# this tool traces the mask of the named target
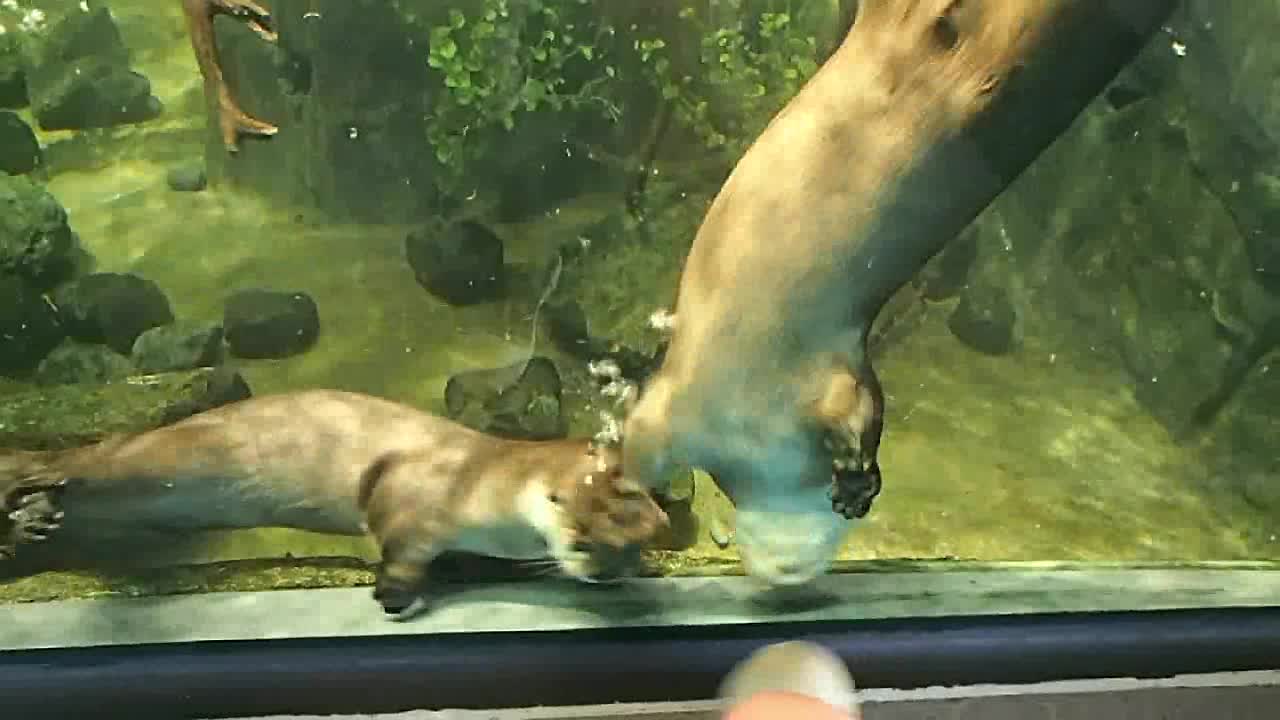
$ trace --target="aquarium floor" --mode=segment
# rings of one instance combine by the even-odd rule
[[[1089,348],[1074,347],[1069,336],[1051,342],[1030,337],[1014,355],[993,358],[971,351],[951,337],[941,308],[888,350],[877,366],[888,395],[887,426],[881,460],[886,485],[870,516],[853,532],[841,558],[952,557],[991,560],[1224,560],[1280,558],[1273,516],[1248,503],[1192,445],[1178,444],[1134,402],[1132,383],[1120,367],[1089,361]],[[313,387],[342,388],[390,397],[439,411],[444,383],[453,372],[514,362],[529,350],[531,298],[465,308],[448,307],[419,288],[403,257],[404,226],[341,226],[218,187],[198,194],[167,190],[164,172],[173,164],[201,157],[204,145],[200,80],[175,7],[156,15],[121,18],[126,39],[138,48],[136,61],[170,112],[148,125],[79,135],[50,133],[50,189],[69,210],[73,226],[103,271],[133,271],[154,280],[166,291],[179,318],[217,321],[228,292],[254,286],[307,291],[319,304],[323,333],[313,350],[288,360],[243,362],[243,372],[257,394]],[[187,563],[312,556],[367,557],[367,549],[352,543],[271,530],[229,535],[182,560]],[[536,262],[600,213],[599,198],[583,198],[545,222],[500,228],[514,263]],[[186,576],[189,590],[352,584],[353,574],[292,569],[279,563],[231,588],[213,572]],[[111,582],[81,574],[48,573],[3,596],[11,600],[80,597],[114,591]],[[723,496],[707,491],[695,508],[703,519],[731,525],[731,513]],[[691,563],[732,559],[734,550],[717,548],[704,528],[688,555]]]

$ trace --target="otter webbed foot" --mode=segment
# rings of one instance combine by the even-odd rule
[[[837,467],[833,473],[831,486],[829,490],[833,510],[847,519],[864,518],[869,512],[874,501],[880,492],[882,485],[882,477],[878,463],[873,461],[864,469],[841,469]]]
[[[831,460],[831,484],[829,490],[833,511],[848,519],[861,518],[868,514],[882,487],[882,476],[878,463],[878,452],[883,430],[884,398],[878,379],[868,363],[849,364],[858,367],[856,372],[840,366],[828,376],[819,399],[814,406],[815,419],[823,428],[822,443]]]
[[[19,545],[43,542],[60,527],[64,514],[59,505],[58,501],[67,482],[64,478],[50,479],[39,477],[32,477],[23,480],[5,492],[0,498],[3,514],[0,518],[0,559],[7,559],[14,556]]]
[[[421,579],[411,580],[388,573],[384,566],[378,570],[373,596],[389,619],[395,621],[406,621],[417,617],[430,609],[431,603],[426,592],[425,582]]]
[[[222,102],[219,107],[219,123],[221,135],[226,151],[230,153],[236,153],[239,149],[239,138],[243,135],[252,135],[264,137],[269,137],[278,134],[278,126],[259,120],[248,115],[233,102]]]

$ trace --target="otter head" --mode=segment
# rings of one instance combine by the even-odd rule
[[[790,410],[782,409],[759,423],[754,442],[738,444],[739,453],[730,455],[728,466],[734,470],[720,484],[737,508],[737,538],[747,573],[772,585],[800,585],[824,574],[839,550],[853,522],[867,515],[882,486],[877,456],[883,424],[883,394],[870,363],[862,362],[856,372],[839,359],[830,367],[824,367],[794,394],[803,400]],[[818,358],[817,362],[833,362],[827,358]]]
[[[632,572],[639,562],[641,547],[670,521],[645,487],[624,477],[619,453],[613,448],[591,445],[583,450],[581,461],[549,488],[547,496],[554,518],[554,531],[549,538],[551,553],[567,575],[584,582],[605,582],[618,579]]]
[[[735,506],[735,540],[744,569],[751,578],[770,586],[792,586],[805,584],[824,574],[839,551],[852,525],[848,519],[832,510],[832,475],[830,455],[823,452],[820,437],[805,431],[767,438],[757,437],[758,444],[735,443],[722,449],[712,477]]]

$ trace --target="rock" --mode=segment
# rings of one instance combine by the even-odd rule
[[[168,186],[174,191],[187,192],[196,192],[204,190],[207,186],[207,177],[203,163],[192,163],[171,168],[168,172],[166,178]]]
[[[44,385],[63,385],[83,383],[102,383],[124,378],[134,373],[134,368],[130,360],[104,345],[83,343],[68,339],[52,351],[40,364],[33,378],[37,383]]]
[[[1275,409],[1280,406],[1280,348],[1260,358],[1241,380],[1241,386],[1222,410],[1220,416],[1197,447],[1206,466],[1203,476],[1209,481],[1211,489],[1228,497],[1242,497],[1249,504],[1271,517],[1280,512],[1280,455],[1276,451],[1276,438],[1280,436],[1280,416]],[[1272,534],[1276,532],[1272,524],[1262,523],[1251,531]],[[1280,336],[1280,325],[1273,331]]]
[[[1169,263],[1153,264],[1134,274],[1130,287],[1135,318],[1126,326],[1125,341],[1121,346],[1125,362],[1134,378],[1136,399],[1177,438],[1210,420],[1219,394],[1232,379],[1231,372],[1246,352],[1245,341],[1231,338],[1231,331],[1220,324],[1206,306],[1197,288]]]
[[[22,277],[38,289],[45,290],[74,264],[76,247],[65,209],[43,188],[25,177],[17,177],[0,174],[0,274],[15,274]]]
[[[1188,0],[1181,12],[1175,15],[1171,31],[1195,53],[1170,64],[1179,90],[1189,105],[1184,122],[1191,139],[1192,159],[1211,190],[1230,211],[1247,246],[1258,280],[1275,295],[1280,296],[1280,174],[1276,170],[1280,159],[1280,56],[1274,39],[1280,31],[1280,6],[1273,2],[1244,7],[1209,0]]]
[[[268,44],[241,23],[223,21],[214,24],[225,77],[245,112],[280,126],[280,133],[265,142],[247,142],[235,158],[224,152],[213,115],[207,125],[209,176],[214,185],[225,181],[291,206],[318,208],[337,221],[412,223],[422,220],[440,202],[432,184],[436,162],[425,134],[424,119],[431,109],[430,97],[436,92],[429,83],[425,48],[411,44],[400,9],[382,0],[351,0],[328,4],[318,17],[307,0],[276,0],[271,5],[273,23],[280,34],[277,44]],[[415,15],[432,8],[415,6]]]
[[[497,298],[504,286],[504,250],[502,240],[482,224],[469,221],[440,226],[435,224],[412,231],[406,237],[405,245],[406,257],[418,283],[434,295],[453,305],[467,305]]]
[[[1000,289],[979,285],[972,286],[965,292],[957,306],[948,318],[948,326],[954,336],[969,347],[988,355],[1003,355],[1013,351],[1017,313],[1008,295]]]
[[[0,273],[0,376],[21,378],[31,373],[39,364],[65,337],[65,333],[58,323],[56,313],[43,296],[20,277]]]
[[[160,288],[152,281],[134,274],[108,273],[93,273],[80,278],[54,292],[54,301],[62,323],[72,337],[83,342],[104,344],[122,355],[128,355],[139,335],[149,329],[173,322],[174,318],[168,299]]]
[[[173,323],[156,327],[143,332],[134,343],[131,354],[133,362],[140,372],[152,373],[189,370],[204,367],[212,367],[221,363],[224,356],[224,332],[221,324],[178,321]]]
[[[51,450],[82,446],[115,434],[139,433],[174,422],[215,407],[250,397],[251,391],[242,376],[226,367],[184,372],[136,376],[113,382],[50,386],[5,395],[0,407],[0,448]]]
[[[21,108],[29,104],[22,56],[14,33],[0,33],[0,108]]]
[[[130,55],[109,8],[96,1],[84,5],[79,11],[67,8],[51,17],[33,54],[38,73],[45,66],[61,63],[67,63],[81,58],[94,57],[119,65],[127,65],[130,61]]]
[[[143,76],[129,68],[130,57],[109,10],[101,5],[82,12],[68,12],[46,29],[42,42],[32,51],[26,81],[34,116],[41,128],[46,130],[97,128],[149,120],[161,114],[162,104],[151,93],[150,82]]]
[[[527,361],[500,368],[468,371],[451,377],[445,388],[445,403],[449,417],[476,430],[512,439],[541,440],[567,437],[568,423],[563,411],[561,378],[553,362],[545,357],[536,356]]]
[[[0,171],[12,175],[20,175],[32,171],[40,164],[42,156],[39,143],[32,129],[14,113],[10,111],[0,111]]]
[[[33,89],[33,114],[40,127],[45,130],[75,130],[110,127],[118,125],[143,122],[157,117],[164,111],[161,102],[152,95],[149,81],[139,73],[92,59],[78,60],[64,72],[45,84]]]
[[[235,292],[225,302],[223,327],[232,354],[238,357],[250,359],[283,358],[303,352],[312,346],[320,333],[320,322],[317,304],[310,296],[302,292],[290,292],[261,289],[252,289]]]

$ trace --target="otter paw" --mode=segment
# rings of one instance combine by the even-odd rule
[[[421,590],[391,580],[384,575],[380,574],[373,592],[373,597],[381,606],[388,619],[396,621],[403,621],[413,619],[429,609],[430,603]]]
[[[862,518],[868,514],[875,499],[881,491],[882,477],[878,463],[873,461],[866,469],[838,468],[833,472],[832,483],[829,493],[834,511],[848,519]]]
[[[0,520],[0,560],[15,555],[17,545],[42,542],[59,528],[64,515],[59,506],[58,500],[67,483],[65,479],[50,480],[31,478],[21,482],[17,487],[10,490],[3,497],[3,516]]]

